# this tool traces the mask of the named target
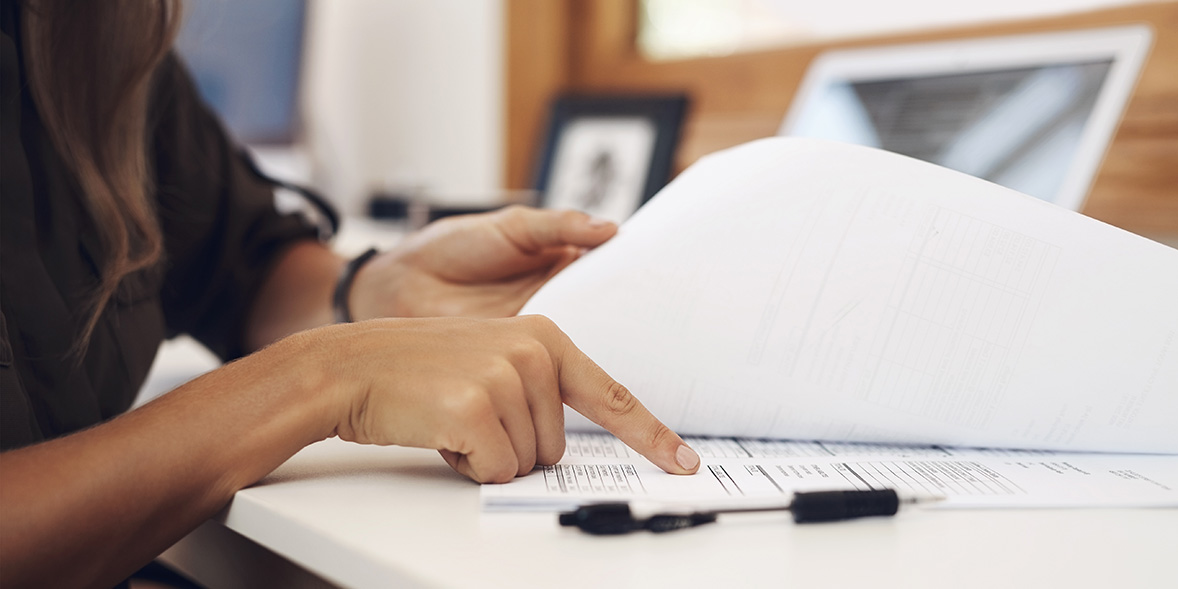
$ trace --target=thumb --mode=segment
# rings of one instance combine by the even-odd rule
[[[614,236],[618,227],[610,221],[596,218],[579,211],[569,210],[543,210],[513,205],[499,212],[495,223],[508,239],[526,253],[534,253],[547,248],[569,245],[586,248],[596,247]]]

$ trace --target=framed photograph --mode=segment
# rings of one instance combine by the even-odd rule
[[[561,96],[553,105],[548,134],[540,159],[536,184],[541,206],[547,208],[570,208],[621,223],[667,183],[671,174],[674,154],[688,100],[682,95],[662,96]]]

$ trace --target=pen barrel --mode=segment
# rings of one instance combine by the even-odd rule
[[[896,492],[891,489],[865,491],[836,491],[801,493],[795,494],[790,509],[796,523],[810,523],[842,520],[870,516],[889,516],[897,513],[899,506],[899,498]]]
[[[612,502],[582,506],[574,511],[560,514],[559,521],[561,526],[579,527],[584,532],[596,535],[615,535],[624,534],[644,528],[644,522],[635,519],[632,515],[629,505],[623,502]]]

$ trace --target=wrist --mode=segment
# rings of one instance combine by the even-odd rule
[[[277,395],[287,417],[281,419],[301,438],[304,445],[335,436],[342,408],[350,407],[349,390],[345,385],[345,375],[338,374],[338,342],[334,334],[336,327],[326,326],[291,335],[253,355],[266,367],[269,383]]]
[[[327,326],[288,338],[295,345],[284,356],[299,358],[297,365],[291,366],[292,378],[291,388],[298,390],[292,394],[292,401],[300,404],[304,427],[318,439],[337,436],[348,441],[359,441],[355,434],[359,416],[363,416],[371,386],[368,362],[363,360],[364,352],[376,347],[371,335],[385,330],[380,321],[359,324]]]
[[[375,248],[371,248],[348,262],[341,271],[333,291],[332,300],[333,318],[336,323],[349,323],[355,320],[350,302],[351,291],[357,275],[363,266],[379,253]]]

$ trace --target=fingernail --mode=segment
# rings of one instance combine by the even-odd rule
[[[682,468],[689,471],[694,469],[700,462],[699,455],[686,445],[681,445],[676,452],[676,461]]]
[[[602,227],[613,224],[613,222],[609,220],[601,218],[595,217],[589,217],[587,224],[590,227],[597,228]]]

